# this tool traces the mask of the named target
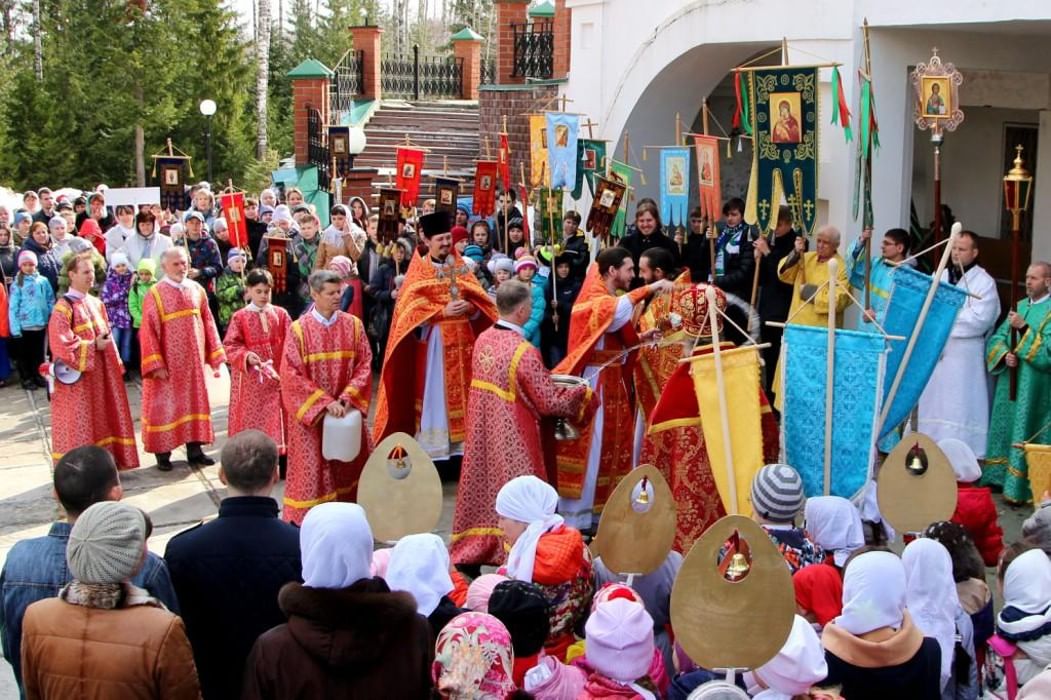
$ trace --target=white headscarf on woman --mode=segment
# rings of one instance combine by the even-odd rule
[[[897,556],[890,552],[875,551],[864,553],[851,561],[845,572],[843,594],[843,612],[832,622],[856,637],[875,630],[887,627],[898,629],[902,626],[906,601],[906,578],[904,566]]]
[[[442,597],[451,592],[454,588],[450,573],[451,566],[449,553],[442,539],[435,534],[426,533],[405,536],[392,548],[385,578],[391,590],[411,592],[417,601],[417,612],[426,617],[431,615],[437,607]]]
[[[1015,643],[1040,667],[1051,662],[1051,563],[1043,550],[1033,549],[1020,555],[1011,562],[1006,572],[1003,585],[1004,605],[997,618],[996,626],[999,635]]]
[[[506,569],[509,578],[532,582],[534,569],[536,549],[541,535],[563,525],[563,518],[555,513],[558,502],[558,495],[556,490],[538,477],[530,475],[514,478],[499,490],[496,500],[496,510],[499,516],[527,524],[526,530],[520,535],[509,552]]]
[[[310,509],[303,521],[300,533],[300,543],[304,584],[309,587],[337,589],[349,587],[359,580],[370,577],[373,537],[364,510],[357,504],[331,502],[318,505]]]
[[[960,606],[953,575],[951,555],[941,543],[932,539],[923,538],[912,541],[903,551],[902,560],[907,579],[906,606],[913,620],[924,635],[936,639],[941,649],[941,681],[943,689],[951,676],[955,652],[956,626],[955,622]]]
[[[828,669],[825,654],[821,641],[811,624],[803,617],[796,615],[790,635],[781,649],[775,657],[757,669],[754,674],[766,689],[753,696],[757,700],[789,700],[798,695],[805,695],[813,685],[828,677]]]
[[[805,508],[805,525],[808,533],[815,543],[827,553],[832,553],[836,565],[842,567],[851,553],[864,546],[864,530],[858,509],[847,499],[834,496],[822,496],[808,498]]]

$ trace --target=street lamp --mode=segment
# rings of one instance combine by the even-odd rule
[[[1009,293],[1010,308],[1013,312],[1016,303],[1020,272],[1021,218],[1028,208],[1031,194],[1033,177],[1025,167],[1022,157],[1023,146],[1017,145],[1013,166],[1003,178],[1005,206],[1011,213],[1011,281]],[[1010,368],[1009,380],[1010,400],[1015,401],[1017,390],[1017,368]],[[1017,346],[1017,331],[1012,328],[1012,347]]]
[[[205,99],[200,102],[199,107],[200,113],[206,117],[206,140],[207,170],[208,180],[210,184],[213,179],[212,154],[211,133],[211,122],[217,108],[216,101],[209,99]]]
[[[350,158],[350,167],[353,167],[353,161],[355,156],[359,155],[365,150],[367,143],[365,132],[360,126],[353,126],[349,128],[348,151]]]

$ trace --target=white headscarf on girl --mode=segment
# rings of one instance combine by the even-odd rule
[[[1004,605],[997,618],[996,625],[998,633],[1014,643],[1041,667],[1051,662],[1051,563],[1043,550],[1033,549],[1020,555],[1011,562],[1005,574],[1003,587]]]
[[[913,620],[924,636],[936,638],[941,649],[941,681],[943,690],[951,676],[955,651],[956,617],[961,608],[954,581],[951,556],[942,544],[932,539],[922,538],[913,541],[903,550],[902,561],[907,578],[906,606]]]
[[[851,553],[864,546],[864,530],[858,509],[847,499],[834,496],[822,496],[808,498],[805,508],[805,524],[806,530],[815,543],[827,553],[832,553],[836,565],[842,568]]]
[[[844,576],[843,613],[832,622],[856,637],[884,627],[900,629],[903,623],[906,600],[906,578],[904,566],[897,556],[890,552],[875,551],[864,553],[851,561]]]
[[[411,592],[417,601],[417,613],[429,617],[437,607],[442,597],[451,592],[454,588],[450,573],[451,566],[449,553],[442,539],[435,534],[426,533],[405,536],[392,548],[385,578],[391,590]]]
[[[796,615],[790,635],[781,649],[775,657],[757,669],[753,675],[766,689],[753,696],[757,700],[790,700],[798,695],[805,695],[813,685],[828,677],[828,669],[825,654],[821,641],[811,624],[803,617]]]
[[[373,537],[364,511],[358,504],[330,502],[318,505],[310,509],[303,521],[300,533],[300,543],[304,584],[308,587],[337,589],[349,587],[359,580],[370,577],[371,561],[373,549]]]
[[[496,500],[496,510],[499,516],[527,524],[526,530],[521,534],[512,547],[508,556],[506,569],[509,578],[532,582],[537,544],[542,535],[562,525],[564,519],[555,513],[558,502],[558,495],[556,490],[538,477],[530,475],[514,478],[499,490]]]

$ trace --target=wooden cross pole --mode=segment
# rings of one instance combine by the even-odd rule
[[[598,126],[598,123],[590,121],[590,118],[586,118],[586,121],[581,125],[588,129],[588,139],[594,139],[593,131],[593,127]]]

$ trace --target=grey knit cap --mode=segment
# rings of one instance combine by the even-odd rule
[[[802,508],[805,500],[801,478],[793,467],[783,464],[770,464],[761,468],[754,477],[751,490],[751,499],[755,513],[763,519],[779,523],[790,522]]]
[[[99,584],[120,582],[131,578],[137,571],[142,561],[147,528],[145,516],[142,511],[133,506],[113,501],[104,501],[93,504],[78,517],[71,530],[66,554],[69,568],[75,579],[83,583]]]

